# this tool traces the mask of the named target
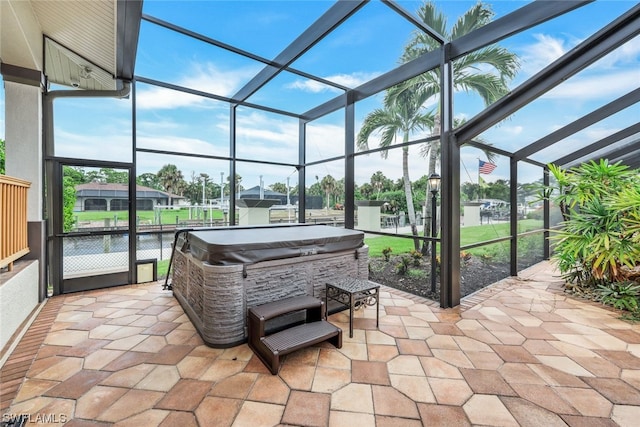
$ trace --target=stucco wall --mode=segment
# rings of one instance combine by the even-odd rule
[[[39,266],[38,261],[22,261],[15,264],[14,271],[0,274],[0,349],[4,348],[12,336],[21,324],[32,312],[38,303],[38,278]]]

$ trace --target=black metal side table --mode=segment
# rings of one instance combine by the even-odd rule
[[[326,283],[325,302],[325,307],[328,307],[328,300],[331,299],[340,303],[349,308],[349,320],[350,324],[349,337],[353,338],[353,317],[354,311],[364,307],[376,305],[376,327],[379,327],[379,285],[366,279],[346,278],[336,282],[330,283]]]

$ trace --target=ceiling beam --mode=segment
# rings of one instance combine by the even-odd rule
[[[277,66],[273,62],[263,57],[212,38],[177,25],[147,14],[143,14],[141,19],[167,29],[208,44],[261,63],[267,65]],[[334,87],[345,91],[350,88],[336,83],[287,66],[284,70],[308,79],[316,81],[326,85]]]
[[[640,3],[597,32],[508,94],[465,123],[455,132],[459,145],[475,137],[536,99],[595,62],[640,33]]]
[[[640,101],[640,87],[599,108],[591,112],[569,124],[555,131],[515,152],[512,156],[517,160],[527,157],[560,141],[571,135],[576,133]]]
[[[136,57],[142,12],[142,0],[117,0],[116,43],[116,78],[129,81],[133,80]]]
[[[595,152],[624,139],[640,133],[640,123],[637,123],[602,139],[554,161],[552,163],[562,166],[570,164]]]
[[[2,76],[4,81],[9,81],[32,86],[37,86],[41,88],[45,88],[46,84],[44,75],[41,71],[22,67],[2,62],[0,62],[0,73]]]
[[[527,5],[472,32],[465,36],[451,42],[452,59],[463,55],[514,34],[551,19],[561,14],[568,12],[593,0],[586,1],[573,1],[559,2],[537,1]],[[392,86],[438,67],[442,52],[437,50],[425,54],[354,89],[356,102],[378,93]],[[303,117],[313,120],[337,110],[345,105],[344,96],[339,96],[302,114]],[[393,2],[385,1],[392,9],[406,18],[411,15]],[[418,27],[424,31],[423,27]]]
[[[268,65],[264,68],[250,81],[235,94],[231,97],[238,102],[244,101],[267,83],[312,47],[363,6],[368,0],[351,1],[349,0],[341,0],[336,3],[277,56],[273,61],[273,65]]]
[[[429,26],[420,20],[416,18],[413,14],[406,10],[401,6],[394,1],[390,0],[382,0],[382,2],[388,6],[415,26],[428,35],[436,41],[441,45],[442,45],[446,42],[445,37]]]
[[[431,70],[439,66],[442,55],[442,49],[438,49],[427,53],[417,58],[375,78],[353,89],[354,96],[353,101],[356,102],[378,93],[393,86]],[[339,109],[345,106],[345,95],[341,95],[326,102],[302,114],[303,117],[308,120],[314,120]]]
[[[594,1],[588,0],[542,1],[538,0],[528,4],[457,39],[452,41],[451,56],[454,59],[484,47],[491,45],[511,36],[557,17]]]
[[[298,119],[301,119],[301,116],[292,112],[286,111],[248,102],[236,103],[230,98],[186,87],[141,76],[136,76],[136,82],[148,84],[172,90],[219,101],[251,108],[273,113]]]
[[[640,140],[637,141],[629,147],[628,153],[612,159],[613,162],[617,162],[619,161],[628,166],[632,169],[636,169],[640,168],[640,157],[636,154],[640,149]]]
[[[639,160],[636,152],[640,149],[640,138],[636,138],[629,143],[602,154],[592,156],[588,158],[582,158],[562,166],[568,168],[579,165],[579,164],[591,161],[597,161],[600,159],[608,159],[611,164],[620,161],[624,161],[625,164],[629,164],[631,161],[636,162]]]

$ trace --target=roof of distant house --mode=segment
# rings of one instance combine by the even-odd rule
[[[119,183],[109,183],[93,182],[91,183],[75,185],[77,197],[117,197],[128,198],[128,185]],[[173,194],[140,185],[136,185],[136,198],[164,198],[181,199],[185,197]]]
[[[242,191],[238,193],[238,197],[256,196],[260,194],[260,186],[256,186]],[[271,190],[264,188],[263,190],[263,194],[265,197],[270,196],[286,196],[286,194],[275,192]]]

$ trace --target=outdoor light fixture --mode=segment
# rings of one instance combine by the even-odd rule
[[[430,191],[432,195],[431,224],[431,238],[432,236],[431,245],[431,292],[436,293],[436,253],[437,221],[436,214],[437,195],[440,189],[441,178],[439,174],[433,172],[428,179]]]
[[[88,79],[92,77],[92,68],[88,66],[81,66],[79,72],[79,74],[80,78],[84,79]]]
[[[431,193],[435,195],[436,194],[440,191],[440,185],[441,179],[440,175],[436,173],[432,173],[429,177],[428,180],[429,186]]]

